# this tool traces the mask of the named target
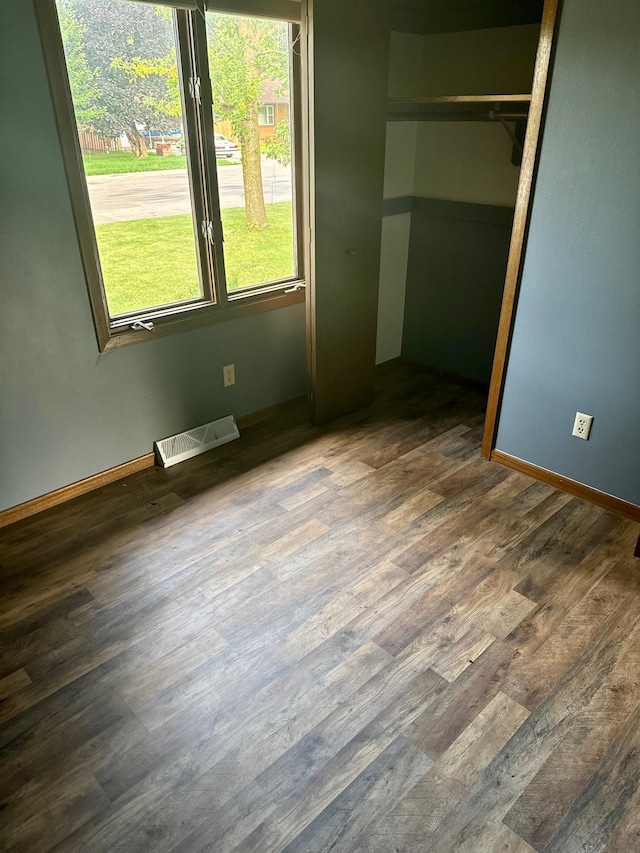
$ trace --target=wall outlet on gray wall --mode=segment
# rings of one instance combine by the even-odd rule
[[[576,413],[572,435],[584,440],[588,440],[594,418],[592,416],[579,412]]]
[[[234,364],[223,366],[223,375],[224,387],[228,387],[235,384],[235,368]]]

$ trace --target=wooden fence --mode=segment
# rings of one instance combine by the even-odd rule
[[[121,142],[119,138],[111,137],[104,137],[91,132],[79,132],[79,139],[82,152],[88,154],[110,153],[122,150]]]

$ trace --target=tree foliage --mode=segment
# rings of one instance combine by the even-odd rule
[[[209,53],[209,61],[215,111],[218,116],[231,122],[235,135],[242,139],[247,133],[247,123],[256,118],[264,84],[275,85],[282,91],[288,87],[288,27],[285,23],[271,20],[209,12],[206,17]]]
[[[104,135],[117,137],[125,132],[137,157],[147,156],[141,128],[163,132],[179,129],[182,119],[174,29],[170,10],[121,0],[57,0],[60,21],[78,123]],[[268,227],[262,184],[261,143],[258,111],[266,86],[272,94],[288,96],[289,76],[289,28],[285,22],[208,12],[206,18],[215,121],[230,121],[234,137],[241,143],[247,224],[254,229]],[[291,148],[289,120],[277,124],[273,137],[264,142],[266,153],[284,165],[290,164]]]
[[[137,3],[126,3],[121,0],[58,0],[61,28],[65,45],[70,42],[81,57],[80,72],[71,83],[76,104],[79,92],[85,101],[89,90],[94,103],[89,123],[102,135],[115,136],[126,133],[136,154],[146,157],[146,149],[139,131],[141,127],[162,132],[174,130],[179,123],[179,103],[174,33],[170,12]],[[173,64],[173,73],[167,73]]]
[[[96,72],[88,65],[84,44],[86,26],[82,20],[77,17],[76,13],[69,0],[58,0],[58,11],[70,84],[72,90],[77,123],[81,127],[86,127],[99,120],[103,111],[97,106],[98,96],[98,89],[95,82]]]
[[[268,226],[262,188],[261,143],[258,113],[264,87],[268,85],[284,93],[288,89],[289,69],[288,25],[282,22],[209,12],[206,16],[209,53],[209,62],[213,93],[213,106],[216,119],[230,122],[234,135],[242,145],[243,169],[247,224],[253,228],[263,228]],[[271,143],[271,156],[276,155],[281,162],[285,161],[287,146],[285,129]]]
[[[179,125],[182,119],[182,107],[179,89],[177,60],[175,49],[172,49],[169,55],[155,59],[146,59],[136,58],[129,61],[119,57],[113,60],[113,68],[123,70],[132,83],[154,77],[165,81],[165,91],[149,91],[140,95],[141,103],[145,109],[152,111],[159,116],[178,118],[179,122],[174,122],[174,126]]]
[[[289,166],[291,162],[292,143],[289,118],[278,122],[275,127],[273,135],[265,139],[264,144],[264,151],[267,157],[275,160],[283,166]]]

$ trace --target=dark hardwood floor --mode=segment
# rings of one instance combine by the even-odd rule
[[[0,848],[9,851],[165,851],[227,853],[441,853],[640,851],[640,564],[632,555],[638,525],[479,458],[483,395],[425,373],[395,365],[381,375],[378,398],[371,409],[321,428],[307,426],[301,405],[245,431],[240,441],[167,470],[148,470],[0,532],[2,574],[0,704]]]

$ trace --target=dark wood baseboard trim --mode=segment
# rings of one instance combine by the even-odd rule
[[[7,526],[123,478],[154,466],[156,455],[152,452],[107,470],[2,511],[0,511],[0,529]],[[237,419],[238,428],[243,429],[266,420],[288,409],[301,404],[307,398],[303,395],[292,399],[241,417]]]
[[[307,395],[303,394],[289,400],[282,402],[273,405],[241,417],[237,418],[236,422],[240,430],[245,429],[256,424],[261,423],[285,412],[300,407],[307,399]]]
[[[404,362],[401,356],[398,356],[393,358],[386,361],[382,362],[376,364],[375,369],[376,375],[383,375],[388,372],[392,371]]]
[[[623,500],[568,478],[532,464],[499,450],[494,449],[491,453],[490,459],[511,469],[530,476],[551,486],[591,502],[606,509],[629,518],[634,521],[640,522],[640,506]]]
[[[489,389],[489,384],[480,380],[463,376],[463,375],[434,366],[425,365],[412,359],[401,356],[397,361],[406,365],[409,365],[416,370],[435,375],[441,378],[458,384],[465,387],[483,394],[487,394]]]
[[[108,484],[153,466],[155,462],[154,452],[135,459],[43,495],[0,512],[0,529],[13,523],[26,518]]]

